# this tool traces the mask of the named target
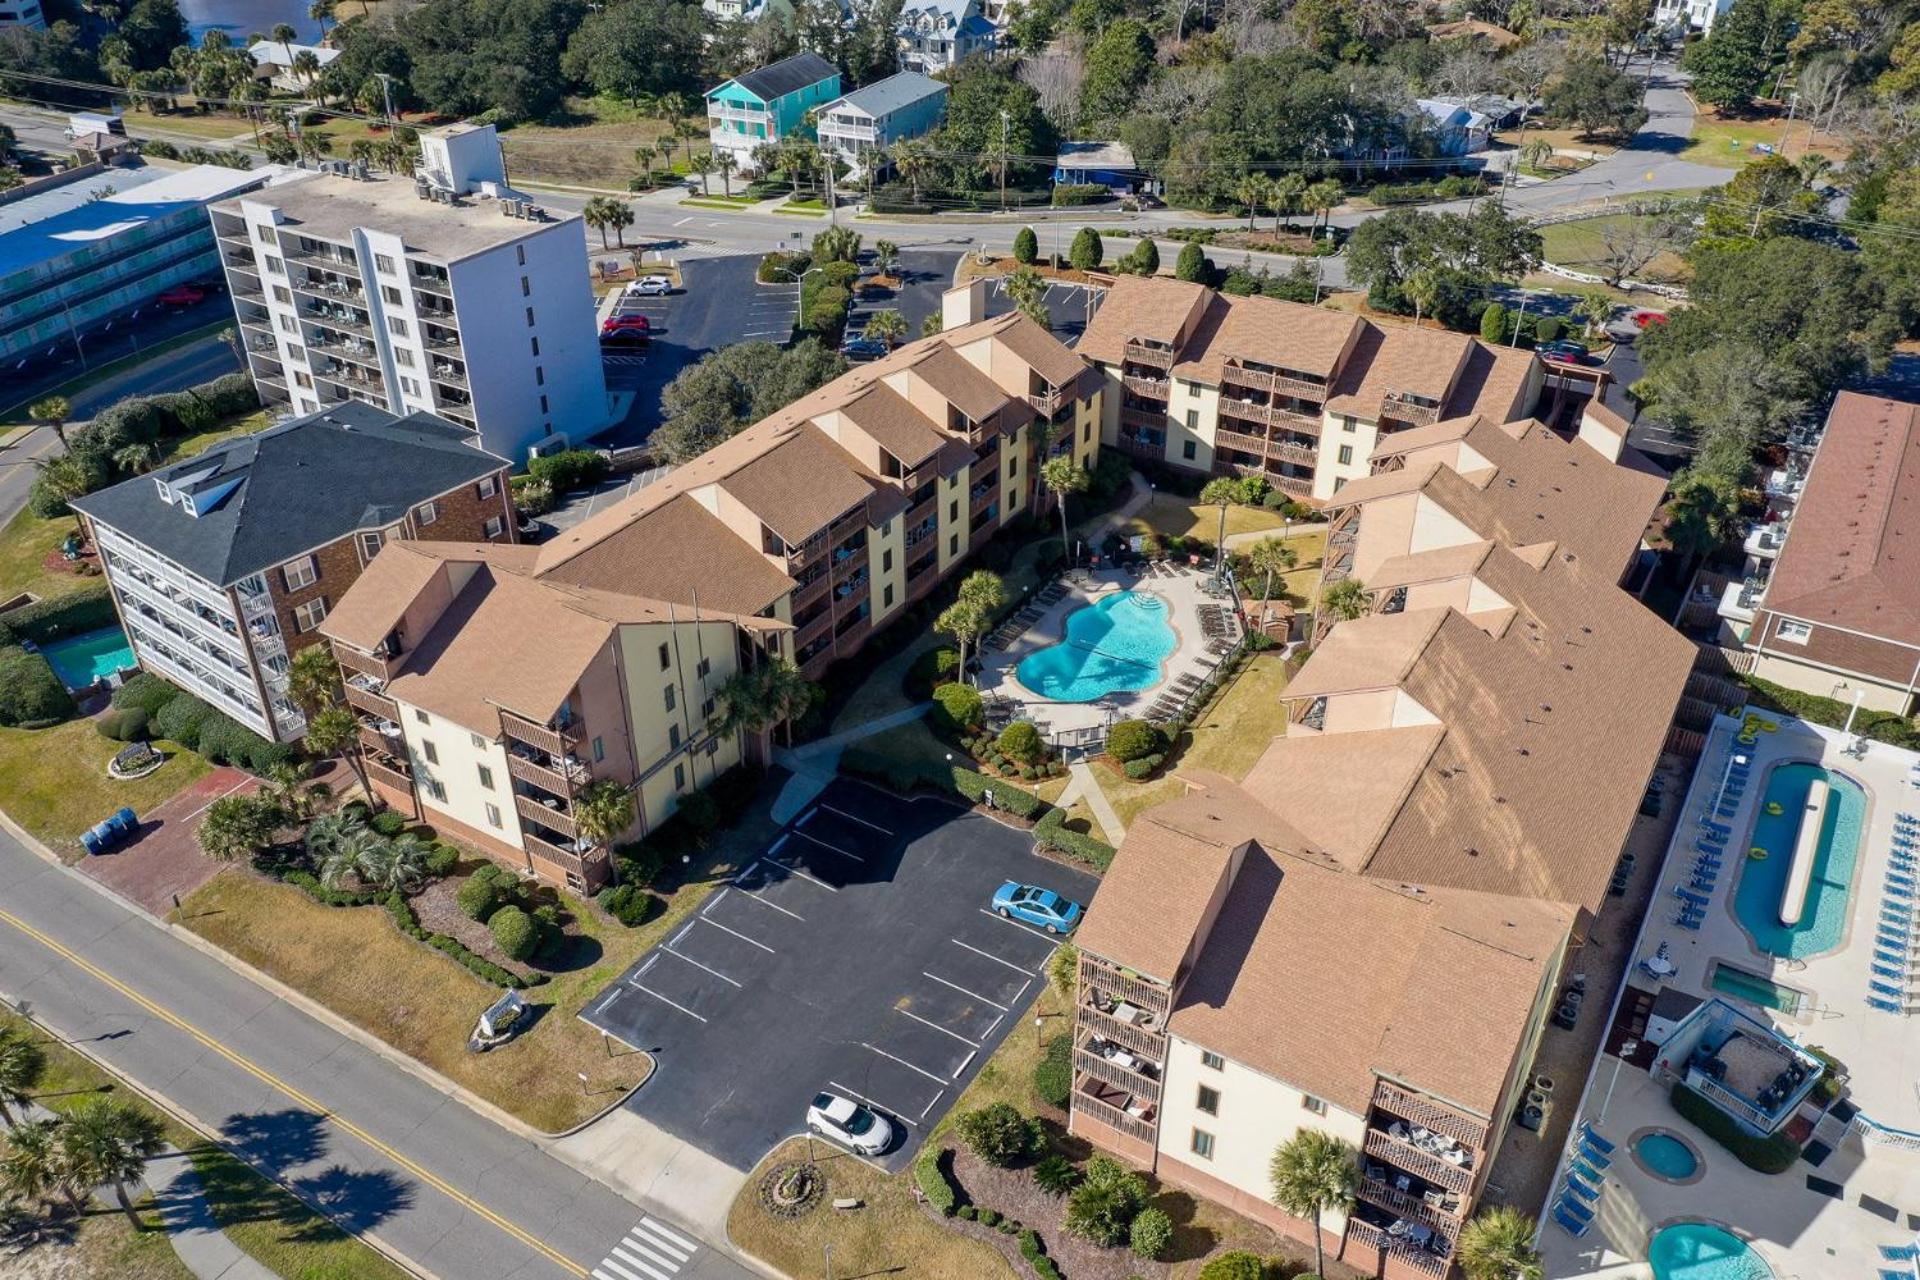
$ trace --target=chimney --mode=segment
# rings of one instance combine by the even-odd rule
[[[986,318],[986,280],[975,279],[943,292],[941,313],[942,331],[948,331]]]

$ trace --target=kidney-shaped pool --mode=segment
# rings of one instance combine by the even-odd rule
[[[1088,702],[1115,691],[1136,691],[1152,687],[1164,677],[1164,662],[1177,646],[1177,636],[1169,621],[1169,606],[1162,598],[1143,592],[1123,591],[1108,594],[1068,615],[1062,641],[1029,655],[1018,664],[1015,674],[1022,685],[1040,697],[1063,702]]]

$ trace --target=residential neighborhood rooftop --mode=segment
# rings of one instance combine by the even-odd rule
[[[810,49],[735,77],[731,82],[747,90],[764,102],[772,102],[838,73],[834,65]]]

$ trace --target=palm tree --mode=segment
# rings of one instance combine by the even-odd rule
[[[614,228],[617,246],[624,248],[624,229],[635,222],[635,214],[630,205],[624,201],[608,198],[608,207],[606,213],[607,224]]]
[[[376,149],[373,141],[368,138],[356,138],[349,145],[349,156],[351,160],[358,164],[370,166],[374,163]]]
[[[874,245],[874,261],[877,274],[890,275],[893,267],[899,260],[899,247],[897,243],[884,239],[877,239]]]
[[[5,1155],[0,1157],[0,1185],[13,1195],[25,1200],[40,1200],[55,1191],[66,1192],[66,1183],[57,1138],[60,1121],[49,1118],[23,1122],[13,1127],[7,1137]]]
[[[730,176],[737,166],[737,161],[732,152],[723,150],[713,154],[713,163],[716,170],[720,173],[723,183],[723,193],[727,199],[731,199]]]
[[[1227,509],[1239,500],[1242,491],[1237,481],[1226,477],[1219,477],[1207,482],[1199,495],[1201,503],[1219,506],[1219,529],[1215,573],[1217,578],[1224,563]]]
[[[329,888],[338,888],[351,874],[371,886],[370,874],[385,864],[386,854],[382,848],[388,840],[364,824],[328,836],[330,850],[320,861],[318,874],[322,884]],[[310,828],[307,845],[310,854],[316,851]]]
[[[909,183],[914,203],[919,204],[922,180],[933,171],[936,161],[929,145],[920,139],[909,139],[896,144],[892,149],[892,162],[897,173]]]
[[[49,491],[66,504],[92,491],[94,479],[92,468],[69,452],[53,458],[36,460],[34,465],[38,473],[37,482],[44,482]],[[79,517],[75,512],[76,528],[80,530]]]
[[[265,770],[260,796],[292,824],[304,822],[310,817],[317,799],[312,790],[305,786],[311,769],[310,765],[289,760],[273,763]]]
[[[156,440],[132,442],[115,451],[112,456],[115,466],[121,470],[133,475],[144,474],[158,464],[165,452],[164,447]]]
[[[1268,1167],[1274,1204],[1286,1211],[1315,1223],[1316,1274],[1325,1274],[1321,1219],[1326,1210],[1345,1210],[1353,1205],[1358,1172],[1356,1147],[1346,1141],[1318,1129],[1302,1129],[1275,1150]]]
[[[868,317],[864,330],[866,336],[886,343],[889,349],[909,333],[908,322],[899,310],[885,309],[873,313]]]
[[[326,645],[312,645],[297,652],[290,661],[287,677],[288,696],[308,717],[338,702],[342,692],[342,676],[337,662]]]
[[[382,892],[410,895],[418,891],[427,881],[426,863],[431,850],[431,844],[412,832],[405,832],[398,836],[367,844],[363,850],[355,869],[360,880],[370,887]]]
[[[1330,214],[1331,210],[1343,202],[1345,198],[1344,188],[1336,179],[1326,179],[1309,186],[1303,197],[1303,206],[1314,214],[1314,223],[1309,232],[1317,231],[1322,217]]]
[[[784,722],[788,727],[789,745],[792,737],[792,721],[805,712],[815,699],[817,686],[803,677],[797,665],[776,658],[736,672],[715,691],[717,713],[713,723],[714,732],[722,734],[741,732],[759,735]]]
[[[703,195],[710,195],[709,176],[714,170],[716,166],[713,154],[709,152],[690,155],[689,162],[690,171],[700,176]]]
[[[1048,287],[1045,278],[1032,268],[1021,266],[1004,278],[1004,288],[1018,310],[1043,328],[1051,330],[1051,317],[1043,301]]]
[[[960,668],[963,680],[967,669],[967,646],[985,632],[1006,600],[1005,584],[999,575],[987,570],[975,570],[961,582],[956,601],[935,620],[935,628],[955,637],[960,647]]]
[[[1070,494],[1082,492],[1090,486],[1090,476],[1069,454],[1049,459],[1041,467],[1041,481],[1046,490],[1053,494],[1059,506],[1063,540],[1063,555],[1071,555],[1071,542],[1068,523],[1067,499]]]
[[[1370,595],[1361,581],[1355,578],[1347,578],[1335,583],[1325,591],[1320,600],[1320,610],[1337,620],[1352,620],[1367,615],[1372,607]]]
[[[1280,537],[1268,537],[1256,542],[1248,551],[1249,564],[1254,571],[1264,575],[1262,598],[1263,603],[1271,599],[1271,589],[1274,578],[1295,567],[1298,560],[1297,552]]]
[[[1419,324],[1424,314],[1432,310],[1439,300],[1440,291],[1438,278],[1433,271],[1422,269],[1411,273],[1402,284],[1402,290],[1415,307],[1415,324]]]
[[[1253,231],[1255,219],[1260,205],[1269,199],[1272,189],[1271,181],[1262,173],[1254,172],[1243,175],[1235,189],[1236,201],[1246,206],[1248,214],[1248,229]]]
[[[63,449],[68,447],[65,429],[71,414],[71,404],[67,398],[59,395],[50,395],[29,406],[28,413],[32,419],[44,423],[53,430]]]
[[[321,34],[324,39],[327,21],[335,16],[337,5],[337,0],[312,0],[309,9],[309,16],[320,25]]]
[[[352,709],[344,705],[331,705],[309,715],[304,745],[317,759],[337,754],[343,755],[370,802],[377,801],[376,793],[372,791],[361,753],[358,719]]]
[[[1272,185],[1273,210],[1275,218],[1274,228],[1276,233],[1280,232],[1283,215],[1289,219],[1300,207],[1308,186],[1306,178],[1297,172],[1289,172]]]
[[[291,24],[282,22],[274,25],[270,33],[270,38],[273,42],[282,43],[291,43],[296,41],[298,33]]]
[[[647,184],[651,185],[653,169],[653,164],[657,154],[656,149],[652,143],[645,143],[633,149],[636,162],[642,165]]]
[[[1499,1206],[1485,1209],[1465,1226],[1459,1237],[1457,1259],[1469,1280],[1541,1280],[1543,1268],[1539,1254],[1532,1248],[1537,1229],[1534,1219],[1511,1207]]]
[[[12,1107],[24,1107],[30,1100],[30,1090],[39,1082],[45,1067],[45,1056],[37,1046],[10,1029],[0,1030],[0,1117],[10,1130],[18,1127]]]
[[[142,1178],[149,1160],[165,1147],[162,1126],[155,1116],[124,1101],[97,1097],[87,1101],[67,1117],[59,1132],[59,1145],[74,1178],[83,1185],[111,1182],[118,1202],[136,1230],[143,1226],[127,1192],[127,1183]]]
[[[304,836],[304,846],[309,857],[315,860],[322,860],[333,856],[349,846],[363,832],[370,830],[359,808],[345,808],[336,812],[322,815],[310,824]]]
[[[636,815],[636,799],[632,791],[618,781],[603,779],[590,784],[574,801],[574,818],[581,834],[602,847],[606,847],[632,826]]]
[[[603,250],[609,248],[607,232],[612,224],[610,210],[615,203],[610,197],[598,196],[588,200],[582,209],[583,221],[590,227],[598,231],[602,240]]]
[[[310,90],[319,77],[322,69],[315,53],[311,50],[303,49],[293,57],[290,63],[290,69]]]
[[[329,134],[303,130],[295,139],[296,148],[303,161],[316,161],[322,156],[331,154],[333,150],[333,141]]]

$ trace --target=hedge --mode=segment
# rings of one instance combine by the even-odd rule
[[[124,684],[111,695],[111,705],[116,708],[142,710],[150,719],[180,692],[177,688],[151,673],[140,672],[128,678]]]
[[[74,713],[75,707],[70,694],[45,657],[18,647],[0,648],[0,725],[31,729],[46,728],[64,721]]]
[[[569,449],[532,458],[528,464],[528,474],[537,481],[544,482],[556,493],[564,493],[596,483],[608,474],[610,466],[606,458],[593,450]]]
[[[1801,1153],[1801,1147],[1783,1134],[1760,1138],[1748,1133],[1710,1101],[1683,1083],[1675,1083],[1670,1095],[1673,1106],[1681,1115],[1750,1168],[1765,1174],[1780,1174],[1793,1167]]]
[[[958,1191],[947,1175],[944,1165],[949,1153],[944,1149],[928,1147],[914,1163],[914,1176],[917,1187],[933,1207],[944,1216],[953,1217],[959,1205]]]
[[[1108,731],[1107,752],[1113,759],[1123,764],[1165,750],[1165,737],[1158,728],[1145,720],[1129,719],[1117,722]]]
[[[1105,184],[1060,184],[1053,188],[1051,202],[1054,207],[1080,207],[1102,202],[1112,197],[1112,191]]]
[[[1069,1106],[1073,1073],[1072,1060],[1073,1046],[1071,1033],[1061,1033],[1047,1039],[1042,1060],[1035,1066],[1033,1074],[1033,1088],[1036,1095],[1049,1106],[1063,1110]]]
[[[1064,827],[1066,811],[1051,806],[1033,830],[1036,843],[1100,872],[1107,870],[1111,865],[1116,852],[1114,847],[1092,837]]]
[[[1061,1273],[1056,1263],[1044,1251],[1044,1247],[1037,1233],[1029,1227],[1019,1233],[1019,1248],[1023,1257],[1041,1280],[1061,1280]]]
[[[979,691],[965,684],[954,682],[939,686],[934,692],[935,709],[933,714],[937,726],[950,732],[971,729],[981,724],[984,717],[984,701]]]
[[[791,284],[805,273],[811,265],[811,256],[804,252],[773,251],[764,255],[756,269],[756,281],[765,284]]]
[[[531,916],[518,906],[508,905],[500,908],[491,914],[487,922],[496,944],[509,959],[524,960],[530,957],[537,948],[540,940],[540,932]]]
[[[1784,687],[1751,675],[1740,675],[1735,677],[1747,690],[1749,707],[1787,715],[1835,729],[1845,726],[1852,707],[1849,703]],[[1852,732],[1908,750],[1920,749],[1920,733],[1908,719],[1896,713],[1861,708],[1853,718]]]
[[[119,625],[109,586],[102,582],[89,585],[69,594],[39,601],[11,610],[0,616],[0,646],[11,646],[27,640],[42,645],[62,638]]]
[[[629,883],[623,883],[601,891],[596,900],[616,921],[629,928],[644,924],[656,914],[662,902],[642,887]]]

